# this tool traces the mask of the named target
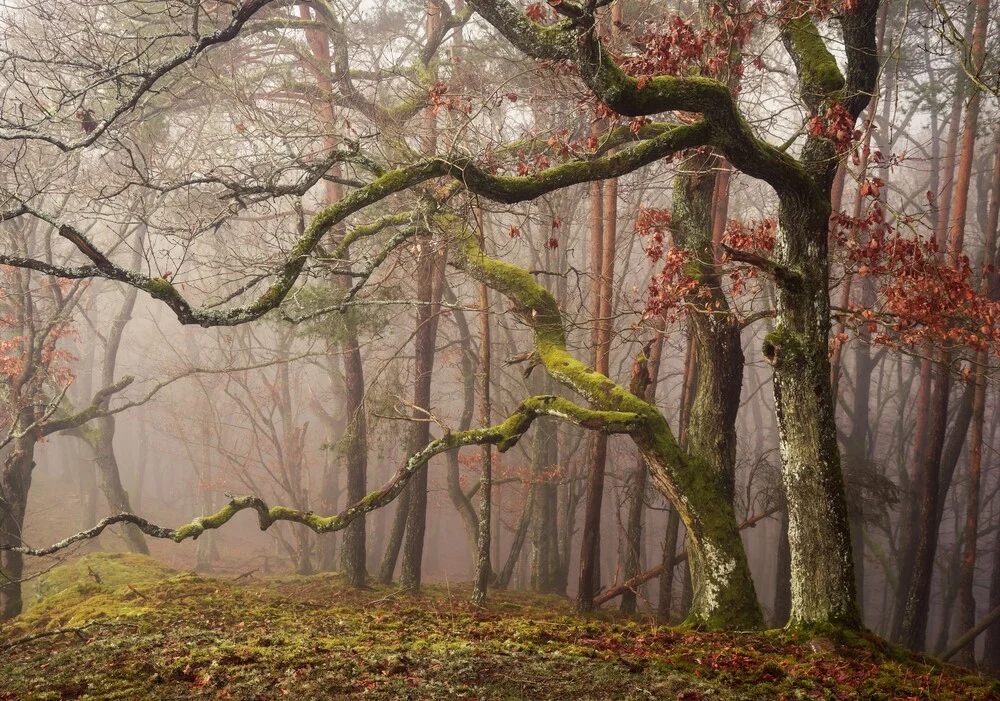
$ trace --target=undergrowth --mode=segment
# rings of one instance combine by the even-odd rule
[[[650,620],[576,616],[565,599],[524,593],[492,593],[488,610],[470,606],[468,586],[428,586],[416,597],[384,586],[352,591],[335,575],[233,580],[179,573],[142,556],[98,553],[48,573],[36,586],[34,605],[21,616],[0,626],[0,699],[158,699],[162,698],[297,699],[741,699],[767,701],[786,699],[928,699],[978,701],[1000,699],[1000,684],[889,645],[876,637],[818,638],[775,631],[764,633],[702,633],[657,625]],[[27,639],[40,633],[73,628],[57,635]]]

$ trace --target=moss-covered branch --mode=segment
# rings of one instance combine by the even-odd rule
[[[782,33],[783,41],[798,70],[802,96],[808,106],[814,110],[825,101],[839,97],[845,85],[845,80],[833,56],[828,49],[813,20],[807,14],[792,19],[785,24]]]
[[[113,396],[132,384],[135,379],[131,376],[125,376],[118,381],[96,392],[88,406],[78,411],[69,413],[58,413],[60,408],[65,409],[61,401],[65,392],[44,412],[29,425],[18,430],[13,425],[5,438],[0,439],[0,449],[17,439],[33,434],[43,437],[62,431],[69,431],[80,428],[92,420],[114,413],[108,409],[108,403]]]
[[[441,453],[470,445],[494,444],[501,453],[515,446],[537,417],[542,416],[556,417],[586,428],[611,434],[633,432],[641,422],[641,418],[630,412],[592,410],[581,407],[566,399],[551,395],[542,395],[529,398],[522,402],[508,419],[501,424],[487,428],[447,433],[410,457],[387,484],[336,515],[324,517],[311,512],[280,506],[269,507],[261,498],[254,496],[235,497],[217,513],[197,518],[190,523],[176,529],[159,526],[135,514],[123,513],[107,517],[94,526],[47,547],[38,549],[19,546],[0,546],[0,549],[35,556],[51,555],[76,543],[96,537],[110,526],[129,522],[150,537],[180,542],[198,538],[204,531],[221,528],[241,511],[252,510],[256,513],[260,530],[266,530],[276,522],[285,521],[299,523],[318,533],[327,533],[344,529],[359,516],[387,505],[400,494],[410,479],[433,457]]]
[[[613,155],[585,161],[574,161],[553,166],[533,175],[511,177],[494,175],[484,170],[468,157],[434,158],[389,171],[320,211],[290,249],[270,286],[256,299],[243,305],[224,308],[192,305],[173,282],[161,277],[153,277],[119,266],[70,227],[59,227],[72,233],[78,247],[94,264],[76,267],[53,265],[43,261],[0,253],[0,264],[36,270],[53,276],[72,279],[102,277],[137,287],[169,306],[181,323],[205,326],[234,326],[256,320],[279,305],[295,285],[309,258],[329,231],[350,216],[397,193],[405,191],[433,178],[451,176],[470,191],[492,200],[507,203],[528,201],[571,185],[624,175],[679,151],[704,144],[710,134],[703,123],[689,125],[676,125]],[[50,217],[34,214],[47,222]]]
[[[599,99],[618,113],[629,116],[646,116],[677,110],[700,113],[712,135],[709,143],[719,149],[735,167],[752,176],[763,180],[779,191],[791,188],[811,188],[811,182],[803,169],[794,159],[757,137],[739,111],[729,86],[718,80],[697,76],[657,76],[640,84],[638,80],[626,74],[610,55],[590,26],[568,22],[547,29],[531,22],[507,0],[470,0],[470,4],[508,40],[528,55],[535,58],[571,60],[576,63],[585,82]],[[553,46],[561,47],[555,52]]]

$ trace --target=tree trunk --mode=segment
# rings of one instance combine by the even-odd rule
[[[347,490],[347,502],[351,504],[360,502],[367,493],[367,424],[364,403],[365,390],[363,364],[355,325],[345,316],[345,324],[348,328],[341,347],[344,367],[346,424],[343,448],[345,454]],[[341,565],[349,585],[356,588],[364,587],[367,581],[366,550],[366,520],[362,517],[352,522],[344,531],[341,559]]]
[[[459,421],[459,430],[463,431],[471,428],[475,407],[478,361],[473,347],[471,333],[463,310],[457,309],[450,314],[458,329],[461,348],[460,366],[462,381],[462,410]],[[470,547],[469,551],[474,564],[478,556],[478,541],[479,527],[478,516],[470,498],[462,488],[459,455],[459,451],[449,451],[446,456],[447,462],[446,482],[449,499],[462,519]],[[458,301],[449,288],[444,291],[449,302]]]
[[[444,257],[442,253],[430,250],[430,240],[424,240],[425,250],[418,265],[418,300],[425,303],[418,306],[416,314],[414,404],[418,409],[430,410],[431,392],[440,301],[444,282]],[[421,470],[411,480],[407,489],[410,495],[405,527],[401,575],[401,586],[408,591],[418,591],[421,583],[421,574],[427,511],[427,470]],[[410,435],[410,454],[416,453],[430,442],[430,421],[427,413],[416,411]]]
[[[982,667],[994,673],[1000,673],[1000,621],[996,621],[987,628],[985,642],[985,653]],[[989,610],[995,610],[1000,609],[1000,518],[998,518],[995,527],[994,533],[993,564],[989,594]]]
[[[37,438],[36,432],[29,431],[27,435],[15,439],[9,448],[0,473],[0,544],[10,546],[21,545],[26,507],[34,465],[34,448]],[[0,554],[0,620],[6,620],[21,613],[23,606],[21,588],[21,581],[23,574],[23,556],[19,553],[3,550]],[[20,411],[16,428],[30,426],[34,419],[31,409]]]
[[[704,460],[681,450],[663,414],[633,393],[614,383],[605,375],[595,372],[568,353],[561,313],[552,295],[521,268],[486,257],[472,237],[467,233],[455,241],[454,263],[478,280],[512,299],[519,318],[532,329],[538,354],[548,373],[587,398],[595,407],[594,421],[587,426],[600,428],[605,420],[623,416],[631,417],[627,431],[645,458],[655,482],[663,494],[670,495],[690,536],[688,557],[695,582],[692,610],[689,620],[691,624],[708,628],[749,628],[761,625],[761,616],[731,501],[726,498],[721,478]]]
[[[639,574],[641,567],[642,539],[642,526],[648,470],[644,460],[639,456],[636,461],[636,465],[632,475],[629,493],[630,503],[626,530],[625,557],[623,578],[626,582]],[[664,334],[657,332],[652,345],[648,365],[650,383],[644,398],[650,403],[654,403],[664,339]],[[619,609],[624,613],[635,613],[637,602],[637,592],[630,589],[623,593]]]
[[[414,405],[418,410],[414,415],[416,422],[411,431],[411,455],[423,448],[430,440],[430,417],[419,410],[430,410],[431,387],[438,319],[438,306],[444,286],[444,256],[432,249],[430,238],[424,238],[421,245],[424,250],[417,265],[417,297],[419,304],[416,315]],[[404,538],[401,574],[401,586],[408,591],[417,591],[420,587],[427,512],[427,470],[421,470],[411,481],[408,487],[410,495]],[[424,109],[422,151],[430,156],[436,152],[437,138],[437,118],[435,109]],[[441,9],[437,0],[427,0],[426,37],[434,37],[441,20]]]
[[[905,593],[905,605],[901,628],[902,642],[913,649],[924,649],[931,584],[938,534],[938,520],[934,517],[945,494],[940,485],[941,460],[944,448],[951,383],[950,367],[951,355],[947,350],[942,350],[938,366],[935,370],[935,395],[932,410],[929,448],[925,461],[921,495],[921,517],[910,587]],[[973,93],[966,106],[960,162],[954,186],[950,226],[948,232],[948,259],[951,266],[957,266],[962,252],[981,96],[978,90],[973,89]],[[977,4],[974,41],[976,54],[974,61],[982,62],[985,38],[985,27],[988,11],[988,2],[980,0]],[[959,89],[957,95],[964,92]]]
[[[403,538],[408,516],[411,491],[408,486],[396,500],[397,507],[392,522],[378,576],[379,582],[384,585],[388,585],[392,583],[394,572],[402,546]]]
[[[783,197],[780,210],[778,239],[775,249],[779,263],[787,270],[798,271],[793,281],[778,285],[777,328],[765,337],[762,353],[773,368],[775,407],[778,422],[783,481],[788,508],[788,533],[791,556],[791,583],[792,605],[789,622],[793,627],[831,624],[853,629],[861,626],[860,612],[857,605],[849,526],[834,415],[829,352],[830,306],[828,288],[828,245],[829,187],[822,189],[823,195],[812,198]]]
[[[532,531],[534,586],[537,591],[548,593],[556,592],[559,566],[558,537],[558,502],[557,485],[543,472],[558,464],[558,441],[557,426],[554,421],[541,421],[536,424],[533,451],[537,468],[535,490],[536,496],[533,502],[535,514],[534,530]]]
[[[961,601],[961,627],[964,632],[971,629],[976,625],[976,605],[974,590],[977,554],[982,462],[989,355],[985,350],[977,352],[975,362],[974,386],[969,457],[969,480],[967,495],[964,549],[959,586]],[[995,257],[998,219],[1000,221],[1000,139],[997,139],[992,177],[990,203],[986,226],[983,253],[983,267],[991,264]],[[981,281],[981,292],[992,300],[996,295],[995,273],[985,272]],[[962,662],[971,666],[975,665],[974,640],[959,652]],[[979,5],[988,5],[984,0],[980,0]],[[977,31],[980,26],[977,18]]]
[[[577,598],[577,608],[581,611],[590,611],[593,606],[593,598],[599,586],[600,536],[600,522],[608,439],[606,435],[596,432],[592,435],[586,486],[585,509],[580,560],[580,574]],[[600,370],[603,362],[606,366],[608,358],[603,345],[604,333],[605,273],[608,215],[605,211],[610,198],[603,190],[611,185],[611,180],[603,183],[595,181],[591,186],[591,306],[593,313],[593,344],[596,371],[607,374],[607,370]],[[600,123],[594,122],[593,134],[600,137]],[[618,198],[615,190],[615,204]]]
[[[497,589],[507,589],[513,577],[514,572],[527,538],[533,510],[534,493],[529,491],[528,500],[523,509],[514,532],[514,537],[504,566],[497,575],[495,585]]]
[[[671,608],[673,595],[674,571],[676,564],[676,552],[680,526],[679,514],[672,506],[669,510],[666,531],[662,549],[664,569],[659,582],[658,617],[661,622],[668,622],[671,617]],[[682,385],[678,427],[678,441],[681,449],[687,450],[688,440],[688,429],[698,378],[698,369],[693,328],[689,333],[685,361],[685,366]],[[684,606],[681,614],[686,616],[688,609]],[[684,568],[688,566],[685,560]]]
[[[667,523],[662,549],[662,558],[663,570],[659,578],[659,587],[657,609],[657,620],[662,623],[671,623],[674,574],[676,566],[676,551],[678,539],[680,522],[679,515],[675,509],[669,508]]]
[[[492,489],[492,447],[485,443],[481,448],[480,506],[478,515],[479,529],[473,604],[481,607],[486,605],[488,584],[492,571],[490,560]],[[480,315],[480,346],[479,369],[480,423],[484,427],[492,425],[490,392],[491,372],[491,349],[492,339],[490,325],[488,287],[484,284],[480,284],[479,295]],[[481,209],[477,211],[480,245],[485,251],[485,234]],[[507,584],[498,582],[497,587],[503,588]],[[530,508],[526,508],[526,516],[530,518]]]
[[[92,445],[101,487],[113,513],[129,513],[133,511],[128,495],[121,481],[120,472],[114,449],[116,422],[113,414],[96,419],[94,439]],[[129,288],[118,312],[112,322],[105,345],[101,376],[101,387],[108,387],[113,384],[119,349],[126,325],[130,321],[138,296],[138,288]],[[143,534],[134,525],[126,524],[122,530],[129,550],[137,553],[150,554]],[[145,230],[141,225],[133,243],[132,267],[138,267],[142,255]]]
[[[791,594],[791,558],[788,534],[787,508],[782,510],[781,515],[779,538],[776,561],[775,576],[774,616],[772,625],[778,627],[786,625],[790,618],[792,601]]]

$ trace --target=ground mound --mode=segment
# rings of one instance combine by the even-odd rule
[[[150,559],[135,555],[96,553],[38,579],[33,605],[20,617],[0,626],[0,699],[160,699],[164,698],[297,699],[695,699],[771,701],[781,699],[930,699],[970,701],[1000,699],[1000,684],[888,645],[874,636],[836,639],[781,633],[707,634],[656,625],[649,620],[575,616],[565,599],[514,593],[495,594],[487,611],[470,607],[468,586],[430,586],[414,597],[383,586],[353,592],[336,576],[222,579],[176,572]]]

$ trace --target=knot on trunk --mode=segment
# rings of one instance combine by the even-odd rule
[[[776,367],[780,364],[786,363],[790,360],[803,358],[803,345],[795,333],[783,327],[779,327],[765,336],[762,346],[762,354],[765,359],[772,367]]]

